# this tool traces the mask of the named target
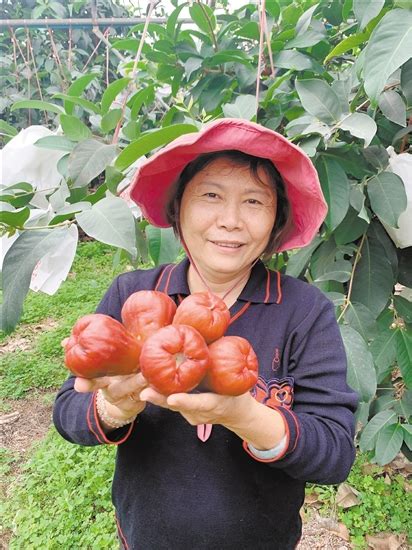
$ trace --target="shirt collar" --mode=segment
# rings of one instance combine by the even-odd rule
[[[253,268],[248,281],[237,300],[256,303],[280,303],[281,297],[280,275],[276,272],[268,270],[260,259]],[[186,257],[179,264],[166,266],[158,290],[165,291],[167,284],[167,291],[168,295],[181,295],[186,296],[190,294],[187,279],[187,274],[190,263]]]

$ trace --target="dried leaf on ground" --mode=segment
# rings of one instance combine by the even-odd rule
[[[359,497],[358,499],[359,492],[347,483],[343,483],[339,485],[336,497],[336,504],[341,507],[345,509],[359,504]]]
[[[399,550],[405,540],[404,536],[387,533],[381,533],[376,535],[367,535],[366,540],[368,547],[374,550]]]

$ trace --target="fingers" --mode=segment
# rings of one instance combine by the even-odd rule
[[[105,388],[109,384],[108,377],[104,377],[92,379],[87,379],[79,377],[76,377],[74,385],[74,389],[78,392],[83,393],[91,392],[101,388]]]
[[[139,399],[142,401],[147,401],[155,405],[164,407],[169,408],[167,402],[167,398],[152,388],[147,386],[140,394]]]
[[[189,412],[193,412],[197,411],[202,412],[208,412],[216,409],[220,402],[222,397],[212,393],[189,394],[183,393],[173,394],[167,398],[167,404],[171,409]]]

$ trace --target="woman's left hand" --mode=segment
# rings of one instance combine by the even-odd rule
[[[233,426],[239,427],[250,420],[251,402],[256,402],[249,392],[236,397],[219,395],[214,393],[181,393],[173,394],[167,397],[159,393],[152,388],[145,388],[140,394],[140,399],[144,401],[148,401],[154,404],[180,413],[191,425],[208,424],[220,424],[230,428]]]

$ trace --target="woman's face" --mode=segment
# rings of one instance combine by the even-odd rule
[[[255,259],[261,255],[266,247],[276,218],[276,195],[264,170],[259,170],[258,175],[263,184],[255,180],[248,166],[242,166],[227,158],[221,158],[215,160],[194,176],[187,185],[182,198],[180,209],[180,226],[186,244],[197,266],[205,275],[220,280],[233,278],[248,269]]]

